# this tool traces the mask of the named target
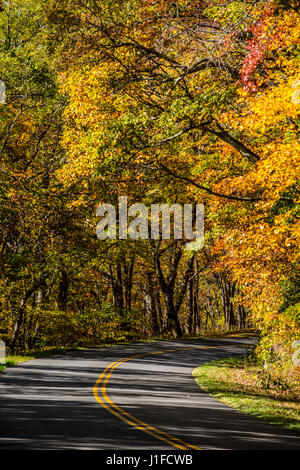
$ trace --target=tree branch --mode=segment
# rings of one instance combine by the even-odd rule
[[[186,182],[198,188],[199,189],[203,190],[214,196],[231,200],[241,201],[248,202],[255,202],[260,200],[263,198],[255,198],[243,197],[239,196],[227,195],[219,193],[199,184],[195,181],[188,177],[178,175],[163,164],[159,161],[159,165],[169,174],[175,178]]]

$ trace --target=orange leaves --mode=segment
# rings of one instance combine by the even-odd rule
[[[276,5],[272,0],[261,5],[262,11],[258,7],[257,14],[257,20],[250,27],[248,32],[251,33],[251,38],[248,42],[247,46],[248,52],[245,58],[241,72],[241,82],[245,90],[250,93],[254,93],[266,83],[271,70],[285,69],[287,65],[287,61],[286,57],[289,57],[288,51],[299,44],[300,20],[296,12],[291,9],[282,13],[281,15],[275,14]],[[291,73],[289,68],[286,72]]]
[[[213,189],[223,194],[256,197],[253,203],[245,204],[214,197],[209,201],[207,226],[211,226],[215,237],[213,251],[217,261],[214,270],[227,269],[233,273],[234,278],[243,288],[244,300],[256,318],[263,320],[277,312],[283,300],[281,289],[282,282],[291,277],[298,258],[300,234],[296,203],[298,198],[296,187],[300,172],[300,146],[296,133],[297,129],[296,124],[299,114],[299,70],[292,55],[288,58],[283,55],[280,59],[280,67],[285,70],[286,74],[272,72],[273,85],[251,96],[241,89],[235,109],[222,115],[222,124],[228,129],[235,129],[241,140],[248,143],[260,157],[260,161],[250,168],[242,165],[236,152],[232,151],[226,143],[221,145],[223,170],[215,171]]]

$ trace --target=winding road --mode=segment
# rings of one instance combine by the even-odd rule
[[[209,361],[227,356],[242,355],[252,343],[252,339],[230,339],[138,343],[64,353],[29,361],[18,366],[6,369],[0,376],[0,449],[21,450],[112,450],[149,449],[218,450],[300,450],[300,435],[265,422],[232,409],[204,393],[196,384],[191,374],[194,367]]]

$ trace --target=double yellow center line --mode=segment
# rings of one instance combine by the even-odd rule
[[[124,363],[134,359],[146,357],[146,356],[163,354],[173,352],[179,352],[188,350],[207,349],[211,349],[220,348],[220,346],[201,346],[197,347],[189,347],[155,351],[141,354],[121,359],[110,364],[106,368],[99,377],[93,388],[94,395],[98,403],[111,413],[136,429],[144,432],[160,440],[165,442],[171,446],[183,450],[201,450],[200,448],[194,445],[187,443],[182,440],[163,431],[135,417],[114,403],[107,394],[106,388],[110,378],[117,367]]]

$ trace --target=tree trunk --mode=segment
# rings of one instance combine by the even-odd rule
[[[25,313],[26,305],[27,302],[32,295],[45,281],[45,277],[42,277],[32,285],[32,287],[26,290],[25,293],[20,302],[17,314],[16,315],[16,321],[13,330],[11,340],[11,349],[14,354],[15,354],[18,341],[20,330],[23,323]]]
[[[238,328],[241,329],[245,329],[246,327],[246,322],[247,314],[246,310],[243,305],[239,305],[238,308]]]
[[[171,290],[167,289],[163,294],[165,302],[166,308],[167,324],[167,328],[168,332],[172,332],[175,333],[175,337],[182,337],[182,329],[178,316],[178,310],[176,309],[174,304],[173,293]]]
[[[112,289],[114,306],[117,314],[122,315],[124,307],[123,290],[123,281],[120,260],[118,260],[116,270],[116,275],[117,273],[116,279],[113,274],[112,266],[110,265],[109,270],[110,268],[110,278]]]
[[[131,309],[132,287],[133,271],[134,265],[134,258],[131,259],[128,266],[125,256],[122,261],[123,261],[123,267],[124,289],[124,293],[125,307],[128,311],[129,310]]]
[[[200,332],[202,327],[200,314],[199,295],[199,263],[197,260],[194,269],[194,313],[193,320],[192,335],[196,334],[196,335]]]
[[[193,334],[194,324],[195,313],[194,304],[195,300],[194,291],[194,281],[195,280],[191,279],[188,281],[187,294],[187,310],[188,314],[187,325],[187,331],[188,335],[192,335]]]
[[[145,308],[147,319],[150,325],[151,335],[157,335],[160,330],[158,319],[158,310],[157,308],[155,294],[153,286],[153,275],[149,270],[146,274],[146,280],[144,288],[144,296]]]
[[[223,308],[225,324],[228,329],[232,329],[236,325],[236,321],[234,313],[234,305],[232,301],[235,293],[236,282],[232,283],[226,279],[226,274],[219,273],[216,279],[220,290]]]

